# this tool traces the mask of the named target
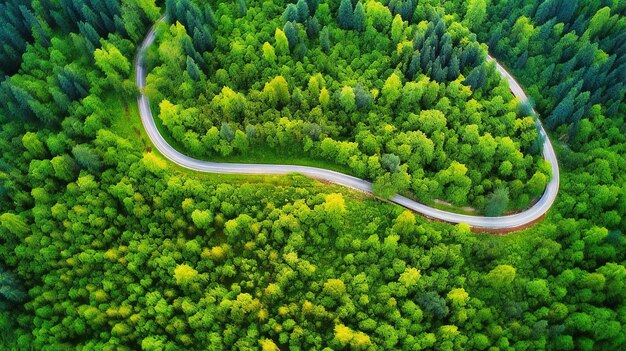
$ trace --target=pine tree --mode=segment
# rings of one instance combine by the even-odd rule
[[[176,0],[165,0],[165,11],[166,17],[169,22],[173,23],[177,20],[176,11]]]
[[[237,1],[239,12],[240,17],[245,17],[247,13],[247,7],[245,1],[246,0],[237,0]]]
[[[432,78],[439,83],[444,82],[447,77],[447,74],[448,68],[443,68],[441,62],[441,57],[437,57],[437,58],[433,64]]]
[[[338,23],[340,28],[343,29],[348,30],[353,28],[353,11],[352,4],[350,0],[341,0],[341,2],[338,11]]]
[[[0,310],[5,310],[7,306],[5,305],[8,301],[8,304],[14,304],[21,303],[27,297],[26,293],[22,291],[21,285],[17,280],[14,274],[4,270],[4,266],[0,270],[0,294],[3,298],[0,306],[4,305]]]
[[[481,65],[474,68],[463,83],[463,84],[468,85],[475,91],[483,87],[487,80],[485,69],[485,65]]]
[[[460,61],[457,54],[453,54],[448,67],[447,78],[448,81],[453,81],[459,77],[460,73]]]
[[[575,98],[574,111],[575,111],[572,115],[568,120],[568,122],[576,126],[580,121],[589,108],[588,103],[590,99],[590,92],[586,91],[586,92],[581,93]]]
[[[302,61],[306,56],[308,52],[308,49],[304,42],[299,42],[296,46],[295,50],[294,51],[295,56],[298,61]]]
[[[573,91],[564,98],[556,107],[552,113],[547,120],[547,126],[552,129],[566,122],[572,113],[574,109],[574,97],[575,91]]]
[[[89,170],[93,172],[97,172],[101,166],[101,162],[100,157],[97,152],[88,146],[88,144],[81,144],[73,147],[72,150],[72,154],[81,168]]]
[[[352,28],[360,32],[364,31],[365,29],[365,12],[364,7],[360,1],[359,1],[356,6],[353,13],[352,22]]]
[[[60,19],[61,23],[57,22],[61,27],[65,26],[68,27],[73,28],[74,24],[84,19],[81,15],[80,8],[85,5],[84,1],[78,0],[79,1],[67,0],[60,0],[60,6],[65,16],[64,17],[62,13],[57,20]]]
[[[88,6],[82,6],[82,17],[85,21],[93,26],[100,35],[104,36],[109,32],[109,28],[113,26],[112,21],[105,15],[101,16],[95,12]]]
[[[320,44],[322,48],[322,49],[325,53],[329,53],[330,51],[330,45],[331,45],[330,41],[330,37],[328,28],[325,26],[322,30],[320,34]]]
[[[310,17],[306,23],[306,29],[307,35],[309,39],[312,39],[318,36],[320,31],[320,26],[319,22],[316,17]]]
[[[287,22],[284,27],[283,30],[288,41],[290,50],[293,50],[299,42],[298,31],[297,25],[293,22]]]
[[[204,15],[204,22],[208,24],[213,29],[217,28],[217,20],[216,20],[214,12],[211,6],[207,3],[205,3],[204,6],[205,10]]]
[[[542,24],[551,19],[555,17],[557,8],[559,4],[558,3],[559,0],[548,0],[540,4],[538,8],[536,13],[534,17],[538,24]]]
[[[83,81],[82,77],[78,74],[72,71],[67,67],[57,75],[59,86],[69,99],[73,101],[77,100],[84,97],[88,95],[87,83]]]
[[[439,57],[441,57],[442,66],[443,65],[445,66],[450,62],[453,50],[451,36],[447,33],[446,32],[442,38],[440,45],[441,45],[441,47]]]
[[[191,79],[195,81],[199,81],[201,77],[200,70],[198,66],[193,59],[189,56],[187,56],[186,65],[186,69]]]
[[[305,23],[306,21],[310,16],[310,11],[307,3],[306,0],[298,0],[296,7],[297,7],[297,18],[299,23]]]
[[[419,51],[415,51],[412,56],[407,70],[407,78],[410,80],[414,80],[418,73],[421,72],[421,56]]]
[[[517,69],[521,69],[525,66],[528,59],[528,50],[525,50],[520,57],[519,57],[515,66]]]
[[[576,11],[578,7],[578,0],[562,0],[559,5],[559,8],[557,12],[557,18],[558,22],[565,23],[569,23]]]
[[[296,5],[292,4],[288,4],[284,12],[283,13],[283,20],[286,22],[294,22],[298,21],[298,11]]]
[[[354,88],[355,99],[356,107],[360,110],[364,110],[368,108],[372,103],[373,102],[373,98],[371,94],[367,91],[363,85],[359,83]]]
[[[485,214],[490,217],[495,217],[504,214],[508,207],[509,199],[509,192],[508,188],[504,187],[498,187],[487,199],[487,204],[485,208]]]
[[[319,0],[307,0],[308,7],[310,11],[310,16],[314,16],[319,6]]]

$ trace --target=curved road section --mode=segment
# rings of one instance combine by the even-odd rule
[[[146,49],[153,44],[156,33],[156,24],[146,36],[139,50],[136,62],[136,84],[140,91],[138,102],[142,122],[150,139],[158,150],[171,161],[185,168],[202,172],[233,174],[269,174],[280,175],[294,173],[299,173],[309,177],[327,181],[368,193],[372,194],[372,183],[352,176],[329,170],[312,167],[292,165],[219,163],[195,159],[180,153],[167,143],[158,130],[152,115],[148,99],[143,91],[145,87],[147,73],[144,68],[144,61]],[[552,166],[552,177],[543,195],[531,208],[516,214],[498,217],[486,217],[465,215],[445,211],[430,207],[400,195],[394,196],[390,201],[421,214],[429,218],[451,223],[467,223],[470,227],[480,230],[489,231],[510,232],[530,225],[542,218],[554,203],[559,187],[559,170],[556,156],[551,143],[541,123],[537,121],[540,133],[544,137],[543,156]],[[494,59],[490,55],[487,61],[494,61],[498,70],[503,78],[507,79],[514,95],[525,103],[528,99],[523,90],[512,76]]]

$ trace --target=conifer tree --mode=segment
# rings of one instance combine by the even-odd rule
[[[352,22],[352,28],[360,32],[364,31],[365,29],[365,11],[364,7],[360,1],[359,1],[356,6],[353,13]]]
[[[287,22],[284,27],[283,29],[288,41],[290,50],[293,50],[299,42],[298,32],[298,28],[296,24],[293,22]]]
[[[338,23],[340,28],[348,30],[353,28],[353,9],[352,4],[350,0],[341,0],[341,2],[338,11]]]
[[[288,4],[285,9],[283,13],[283,20],[286,22],[294,22],[298,21],[298,11],[296,5],[292,4]]]
[[[470,86],[474,91],[479,89],[483,87],[487,80],[487,78],[484,65],[481,65],[474,68],[467,77],[463,83],[464,84]]]
[[[330,37],[328,28],[325,26],[322,30],[320,34],[320,44],[322,48],[322,49],[325,53],[329,53],[330,51],[330,45],[331,45],[330,41]]]
[[[316,17],[312,17],[307,20],[306,25],[306,30],[308,38],[311,39],[315,38],[319,35],[320,31],[320,26],[319,22]]]
[[[319,0],[307,0],[307,4],[310,11],[310,16],[314,16],[319,6]]]
[[[189,56],[187,56],[186,64],[186,68],[188,75],[189,73],[190,78],[196,81],[200,80],[200,70],[198,66],[193,59]]]
[[[307,3],[306,0],[298,0],[296,7],[297,9],[297,21],[300,23],[305,23],[310,16],[310,11]]]
[[[547,124],[549,128],[555,128],[562,124],[566,123],[566,122],[573,112],[574,111],[575,91],[572,91],[558,104],[554,110],[547,119]]]
[[[489,196],[487,200],[487,204],[485,208],[485,213],[487,216],[494,217],[504,214],[508,206],[509,200],[509,192],[507,188],[503,187],[499,187]]]

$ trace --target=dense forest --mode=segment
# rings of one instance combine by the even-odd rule
[[[384,197],[408,192],[421,201],[444,200],[459,206],[471,205],[481,210],[491,205],[490,215],[499,215],[508,209],[506,205],[493,206],[498,194],[505,194],[511,208],[524,208],[542,193],[550,176],[549,166],[540,158],[542,144],[532,115],[513,98],[506,83],[485,60],[487,51],[460,22],[445,20],[435,12],[422,14],[423,20],[406,21],[379,2],[357,3],[308,3],[303,0],[293,4],[264,2],[238,9],[221,3],[214,11],[209,5],[203,9],[189,1],[182,1],[168,7],[167,18],[171,25],[163,23],[151,57],[155,67],[149,76],[147,89],[162,125],[172,141],[188,154],[205,159],[232,159],[233,155],[255,155],[268,148],[270,154],[300,155],[303,159],[320,158],[345,167],[356,176],[373,180],[375,193]],[[263,156],[254,159],[263,163]]]
[[[460,350],[618,350],[626,348],[626,102],[625,97],[626,3],[622,0],[567,1],[489,0],[451,1],[382,0],[285,2],[152,0],[8,0],[0,4],[0,349],[14,350]],[[196,173],[176,166],[156,152],[144,132],[137,109],[133,65],[140,41],[163,14],[168,18],[159,27],[159,38],[150,54],[149,93],[172,142],[192,155],[234,160],[256,149],[305,158],[320,157],[377,182],[380,191],[409,191],[418,199],[438,199],[487,208],[491,198],[510,198],[510,210],[533,200],[531,181],[537,171],[549,176],[537,150],[537,136],[529,106],[520,106],[484,56],[489,52],[508,66],[531,95],[557,149],[561,171],[561,192],[549,214],[533,227],[506,237],[474,234],[467,226],[434,222],[373,197],[299,176],[238,176]]]

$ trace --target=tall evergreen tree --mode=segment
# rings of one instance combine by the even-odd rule
[[[309,39],[312,39],[318,36],[320,32],[320,26],[319,22],[316,17],[310,17],[306,23],[306,29],[307,35]]]
[[[474,91],[482,88],[487,81],[486,71],[485,70],[485,65],[481,65],[474,68],[467,77],[463,83],[464,84],[470,86]]]
[[[433,64],[433,70],[431,75],[434,80],[440,83],[445,81],[447,77],[448,69],[447,67],[443,68],[441,62],[441,57],[437,57],[434,63]]]
[[[310,11],[307,3],[306,0],[298,0],[296,7],[297,9],[297,21],[300,23],[305,23],[310,16]]]
[[[448,67],[447,66],[448,71],[447,74],[448,74],[447,79],[448,81],[452,81],[458,78],[460,74],[460,61],[457,54],[453,54]]]
[[[28,43],[34,40],[31,30],[35,30],[40,29],[40,25],[31,11],[30,2],[24,2],[17,0],[9,0],[0,4],[0,80],[6,74],[14,74],[18,69],[21,62],[21,56],[25,51]]]
[[[298,12],[297,8],[295,4],[288,4],[285,9],[283,13],[283,20],[286,22],[294,22],[298,21]]]
[[[575,91],[572,91],[558,104],[554,110],[547,119],[547,124],[550,129],[555,128],[560,125],[566,123],[566,122],[573,112],[574,108],[575,95]]]
[[[373,100],[373,98],[371,94],[367,91],[363,85],[359,83],[354,88],[355,99],[356,107],[360,110],[365,110],[372,104]]]
[[[186,70],[190,77],[192,79],[195,81],[199,81],[201,77],[200,72],[200,70],[198,66],[193,59],[189,56],[187,56],[186,65]]]
[[[359,1],[355,7],[352,19],[352,28],[356,30],[361,32],[365,30],[365,10],[363,4]]]
[[[341,2],[338,11],[338,23],[340,28],[348,30],[353,28],[353,9],[352,4],[350,0],[341,0]]]
[[[287,22],[284,27],[283,30],[288,40],[290,50],[293,50],[295,48],[299,41],[297,24],[293,22]]]
[[[245,0],[237,0],[237,3],[240,17],[245,17],[247,13],[247,8]]]
[[[407,73],[407,78],[412,81],[421,70],[421,56],[419,51],[415,51],[412,56],[408,66]]]
[[[485,214],[490,217],[494,217],[503,215],[507,209],[509,202],[509,190],[505,187],[498,187],[492,194],[487,197],[487,202],[485,209]]]
[[[314,16],[319,6],[319,0],[307,0],[307,4],[310,11],[310,16]]]
[[[515,66],[517,69],[521,69],[525,66],[528,59],[528,54],[529,56],[528,50],[525,50],[520,57],[519,57]]]
[[[325,25],[320,34],[320,44],[322,48],[322,49],[325,53],[329,53],[330,51],[330,44],[331,46],[329,30]]]

